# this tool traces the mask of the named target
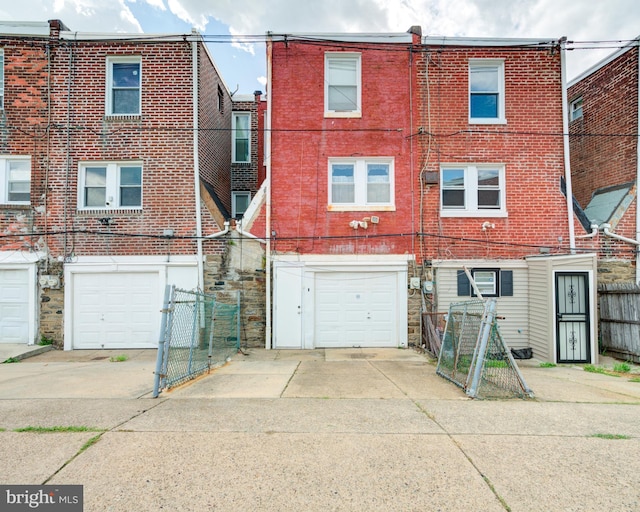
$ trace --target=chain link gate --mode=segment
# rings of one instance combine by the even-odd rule
[[[183,383],[209,371],[212,367],[223,363],[240,350],[240,291],[236,292],[235,301],[228,300],[228,295],[215,296],[193,291],[187,291],[168,285],[165,291],[165,295],[154,383],[153,398],[157,397],[162,389],[168,389]]]

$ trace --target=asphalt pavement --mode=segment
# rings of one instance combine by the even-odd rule
[[[0,366],[0,484],[83,484],[85,511],[326,511],[411,511],[640,511],[640,369],[619,377],[585,371],[579,366],[540,367],[538,360],[521,361],[521,370],[536,399],[530,400],[472,400],[456,386],[436,375],[436,361],[412,349],[335,349],[296,351],[251,349],[209,374],[152,399],[156,351],[50,351]],[[614,361],[604,357],[599,366],[613,368]],[[7,360],[7,347],[0,344],[0,360]]]

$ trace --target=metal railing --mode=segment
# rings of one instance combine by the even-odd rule
[[[181,384],[196,377],[225,362],[240,349],[240,297],[238,291],[234,301],[230,301],[227,295],[218,297],[194,291],[189,291],[167,286],[165,296],[154,384],[153,397],[157,397],[162,389],[167,389]]]

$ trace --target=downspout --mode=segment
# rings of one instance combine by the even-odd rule
[[[262,239],[256,236],[249,232],[243,230],[242,227],[242,221],[238,220],[235,227],[236,231],[241,235],[246,237],[257,241],[261,243],[266,244],[268,243],[267,240]],[[225,223],[226,226],[229,223]]]
[[[266,193],[265,197],[266,233],[266,264],[265,272],[266,284],[266,312],[265,335],[265,349],[272,349],[272,344],[271,331],[272,327],[271,296],[272,291],[271,280],[271,170],[271,128],[272,106],[272,40],[271,33],[267,33],[267,112],[265,124],[264,158],[266,166]]]
[[[604,234],[615,239],[637,246],[640,245],[640,242],[617,234],[610,231],[611,225],[607,223],[601,225]]]
[[[198,67],[198,44],[199,40],[196,36],[197,32],[193,30],[192,48],[193,112],[193,149],[195,202],[196,224],[197,260],[198,282],[198,289],[204,292],[204,278],[203,255],[201,204],[200,186],[199,165],[199,117],[198,112],[199,108]]]
[[[636,159],[636,240],[640,239],[640,208],[638,205],[638,199],[637,192],[640,186],[640,134],[636,138],[637,161]],[[636,46],[638,54],[638,79],[636,85],[638,96],[638,110],[638,117],[636,120],[636,133],[638,133],[640,126],[640,43],[637,43]],[[640,283],[640,253],[636,252],[636,283]]]
[[[591,224],[591,232],[588,234],[582,235],[578,235],[577,234],[576,239],[584,239],[593,238],[598,234],[599,230],[599,226],[596,224]]]
[[[224,228],[223,230],[206,236],[205,238],[208,239],[212,239],[220,237],[230,232],[229,228],[230,224],[230,222],[225,220],[224,224]]]
[[[573,201],[571,174],[570,157],[569,133],[568,112],[567,84],[566,79],[566,44],[567,38],[563,36],[560,40],[562,95],[562,107],[564,155],[565,180],[566,184],[566,199],[568,222],[570,250],[571,254],[575,254],[575,233],[574,224]]]

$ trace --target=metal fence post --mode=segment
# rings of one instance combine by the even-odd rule
[[[165,350],[164,350],[166,338],[167,322],[167,315],[169,307],[170,294],[171,290],[171,285],[166,285],[165,290],[161,319],[161,324],[159,341],[154,380],[153,398],[157,398],[159,395],[161,375],[162,374],[163,362]]]

